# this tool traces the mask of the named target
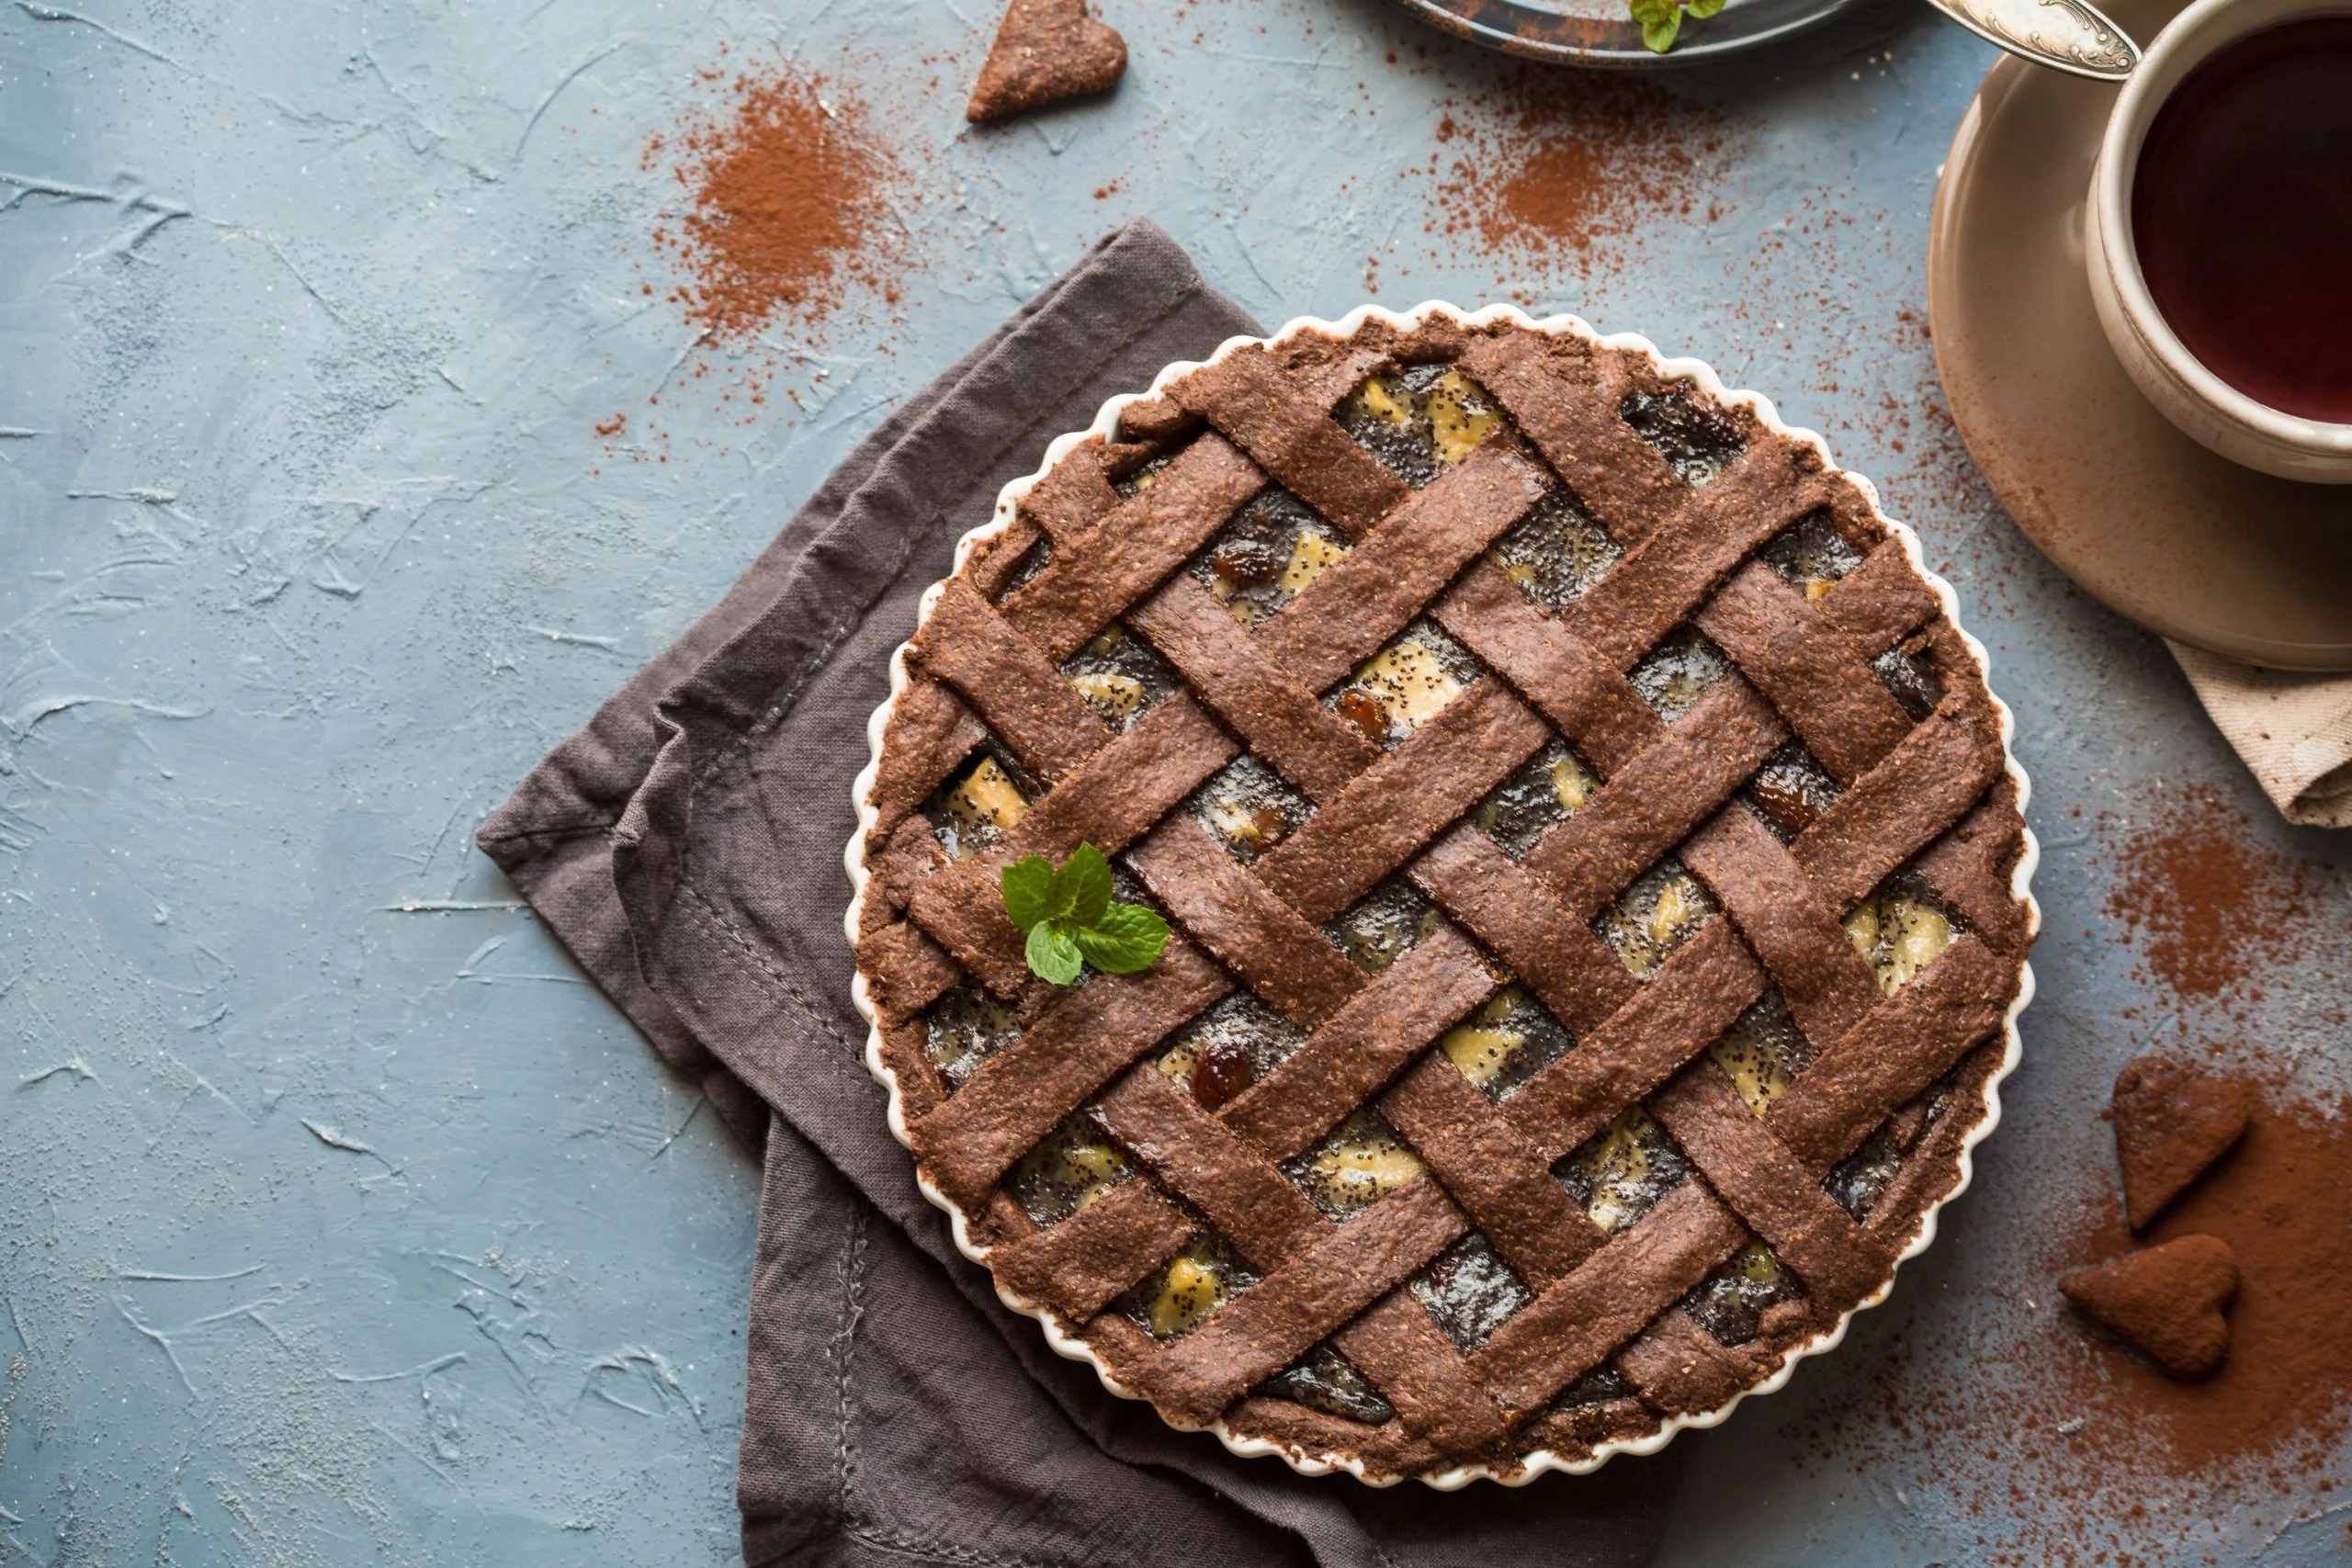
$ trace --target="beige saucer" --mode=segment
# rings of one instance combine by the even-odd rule
[[[2083,222],[2091,171],[2116,87],[2036,69],[2006,55],[1989,72],[1958,130],[1939,192],[1929,242],[1928,303],[1938,365],[1962,437],[1996,494],[2029,536],[2066,573],[2109,607],[2163,635],[2233,659],[2291,671],[2352,671],[2352,490],[2277,479],[2226,462],[2177,430],[2129,381],[2101,332],[2085,273]],[[2182,6],[2176,0],[2117,0],[2104,8],[2144,46]]]

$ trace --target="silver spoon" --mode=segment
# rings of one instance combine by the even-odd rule
[[[2141,51],[2132,39],[2086,0],[1930,0],[1940,11],[1997,46],[2031,62],[2079,76],[2119,82],[2131,74],[2140,63]]]

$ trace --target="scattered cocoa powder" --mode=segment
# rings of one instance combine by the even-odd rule
[[[1640,225],[1694,212],[1703,183],[1703,160],[1724,144],[1724,113],[1644,81],[1574,73],[1525,71],[1493,90],[1451,107],[1434,133],[1440,146],[1422,173],[1433,179],[1437,213],[1430,229],[1468,242],[1483,254],[1506,263],[1548,269],[1565,262],[1587,273],[1607,243],[1625,239]]]
[[[2077,1352],[2063,1359],[2067,1393],[2100,1413],[2101,1458],[2151,1461],[2174,1476],[2195,1477],[2225,1466],[2244,1473],[2260,1458],[2282,1479],[2306,1474],[2320,1450],[2344,1435],[2352,1391],[2352,1098],[2331,1103],[2282,1100],[2257,1111],[2235,1151],[2179,1199],[2146,1235],[2154,1245],[2198,1233],[2216,1236],[2232,1247],[2243,1278],[2230,1315],[2230,1359],[2210,1382],[2193,1386],[2173,1382],[2109,1345],[2085,1338]],[[2099,1224],[2078,1251],[2083,1262],[2118,1257],[2135,1245],[2120,1205],[2109,1200]]]
[[[2261,850],[2251,838],[2245,818],[2211,789],[2190,789],[2161,798],[2153,818],[2127,836],[2106,910],[2128,932],[2150,975],[2179,999],[2238,999],[2265,966],[2295,961],[2312,921],[2311,878],[2298,863]]]
[[[890,199],[909,183],[899,161],[871,133],[868,112],[857,95],[816,74],[782,66],[744,72],[734,79],[727,110],[649,142],[646,162],[674,155],[676,178],[689,197],[687,209],[655,230],[653,238],[685,276],[671,294],[690,317],[723,343],[745,343],[781,315],[807,327],[821,321],[856,285],[895,302],[902,230],[890,209]]]
[[[2339,1453],[2352,1413],[2352,1100],[2301,1099],[2273,1089],[2236,1149],[2180,1199],[2144,1237],[2134,1239],[2111,1184],[2083,1220],[2052,1224],[2048,1250],[2018,1288],[2039,1303],[2021,1325],[1989,1337],[1971,1325],[1898,1348],[1876,1371],[1876,1405],[1836,1416],[1814,1435],[1825,1451],[1875,1467],[1928,1463],[1960,1529],[1977,1528],[1975,1562],[2006,1565],[2195,1562],[2197,1543],[2216,1544],[2233,1515],[2268,1529],[2340,1501]],[[2064,1271],[2198,1233],[2221,1238],[2236,1257],[2242,1281],[2229,1314],[2228,1359],[2210,1380],[2187,1383],[2168,1378],[2048,1291]],[[2095,1121],[2083,1135],[2105,1137]]]

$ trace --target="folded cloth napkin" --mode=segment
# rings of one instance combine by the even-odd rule
[[[2166,642],[2211,719],[2253,773],[2263,790],[2290,823],[2314,827],[2352,828],[2352,675],[2312,675],[2256,668],[2175,642]]]
[[[1089,1367],[1056,1357],[1036,1325],[1008,1312],[918,1190],[862,1058],[866,1028],[850,1005],[843,848],[854,828],[849,785],[867,759],[866,719],[886,694],[888,655],[913,628],[922,591],[950,570],[955,540],[989,518],[1001,486],[1036,467],[1051,436],[1089,424],[1102,400],[1256,325],[1204,283],[1168,235],[1142,220],[1123,228],[864,441],[715,609],[553,752],[480,831],[482,846],[669,1062],[702,1079],[722,1114],[756,1141],[765,1105],[765,1183],[754,1280],[739,1492],[747,1562],[1154,1565],[1187,1561],[1427,1568],[1508,1561],[1599,1565],[1643,1562],[1656,1546],[1680,1465],[1673,1455],[1617,1461],[1597,1475],[1446,1494],[1299,1477],[1276,1461],[1235,1460],[1210,1437],[1169,1429],[1148,1406],[1108,1394]]]

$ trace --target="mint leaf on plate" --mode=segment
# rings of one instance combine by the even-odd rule
[[[1654,52],[1662,54],[1670,51],[1679,35],[1685,6],[1677,0],[1629,0],[1630,15],[1640,27],[1645,45]],[[1687,7],[1692,17],[1711,16],[1721,9],[1724,0],[1700,0]]]

